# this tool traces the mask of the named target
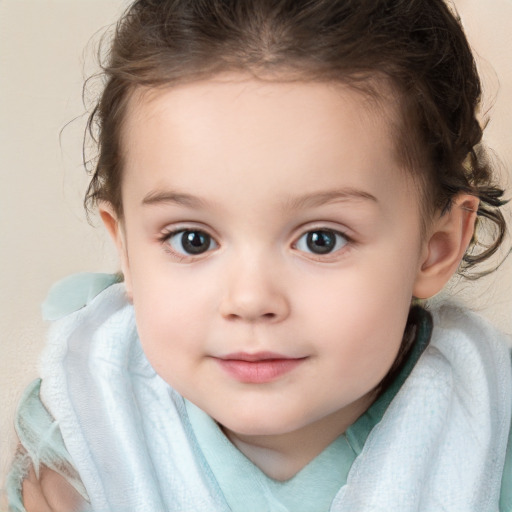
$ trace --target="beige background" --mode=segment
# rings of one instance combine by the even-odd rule
[[[15,405],[24,386],[37,376],[37,358],[44,341],[45,327],[40,319],[39,306],[51,284],[62,277],[78,271],[116,271],[116,260],[110,243],[96,220],[97,227],[91,227],[86,221],[81,203],[87,180],[81,165],[81,140],[86,118],[81,96],[83,79],[95,71],[94,51],[99,29],[112,22],[121,11],[123,2],[118,0],[0,0],[0,337],[0,486],[16,444],[12,426]],[[463,19],[470,40],[477,53],[484,79],[486,109],[492,105],[492,120],[485,138],[505,163],[506,170],[512,168],[512,30],[512,0],[457,0],[456,4]],[[504,330],[512,335],[512,256],[498,273],[476,284],[456,285],[457,294],[489,317]]]

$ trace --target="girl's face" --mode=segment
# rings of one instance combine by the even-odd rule
[[[273,436],[307,429],[313,436],[330,431],[335,438],[370,405],[372,390],[386,374],[397,354],[424,254],[421,232],[419,197],[412,182],[396,160],[388,120],[397,113],[381,111],[352,90],[326,83],[263,82],[236,76],[229,80],[214,79],[132,97],[124,129],[125,165],[122,192],[124,219],[118,238],[128,290],[133,300],[140,339],[148,360],[164,380],[220,423],[233,437]]]

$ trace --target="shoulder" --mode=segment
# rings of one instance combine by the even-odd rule
[[[121,276],[114,274],[81,273],[70,276],[56,283],[50,290],[42,308],[44,318],[51,321],[45,346],[42,352],[39,364],[39,371],[42,378],[41,395],[49,411],[60,419],[55,408],[68,407],[61,402],[69,387],[68,380],[72,373],[84,374],[90,372],[90,366],[94,365],[95,357],[100,359],[116,355],[109,352],[109,348],[128,351],[137,338],[134,323],[133,307],[128,299]],[[105,335],[116,342],[104,343]]]
[[[443,345],[446,350],[462,351],[463,354],[465,349],[472,349],[488,362],[506,367],[508,373],[510,373],[510,349],[512,345],[512,338],[498,330],[489,320],[465,307],[452,302],[444,302],[430,309],[433,319],[433,325],[432,342],[437,345]]]
[[[474,311],[450,298],[451,299],[440,299],[428,305],[427,309],[431,312],[434,320],[434,325],[438,327],[465,332],[471,332],[475,330],[488,332],[497,337],[507,338],[507,336],[499,331],[490,321],[480,314]]]
[[[506,451],[501,488],[500,505],[499,512],[512,512],[512,426],[510,420],[512,409],[512,338],[501,332],[486,319],[464,307],[453,303],[446,303],[433,308],[432,312],[434,320],[433,342],[445,353],[452,351],[462,353],[467,365],[471,366],[473,373],[482,361],[488,370],[489,380],[501,373],[503,378],[496,381],[496,392],[498,396],[495,405],[502,407],[507,414],[503,421],[507,420],[507,429],[508,435],[504,441],[502,454]],[[471,360],[464,349],[469,346],[476,357]],[[501,368],[501,372],[496,371]]]
[[[45,300],[42,305],[42,315],[45,320],[55,321],[86,306],[98,295],[107,288],[114,284],[122,281],[122,275],[118,274],[96,273],[84,272],[71,275],[60,280],[51,287]]]

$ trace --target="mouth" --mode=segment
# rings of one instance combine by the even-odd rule
[[[252,354],[248,353],[239,352],[220,357],[215,359],[223,370],[229,375],[240,382],[247,383],[264,383],[271,382],[290,372],[305,361],[307,357],[294,358],[271,352],[261,352]]]

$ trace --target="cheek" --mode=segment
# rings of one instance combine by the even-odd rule
[[[384,320],[392,320],[394,316],[402,317],[404,311],[408,311],[411,299],[415,273],[412,265],[392,257],[387,259],[381,258],[375,258],[371,261],[362,261],[338,272],[327,273],[318,279],[312,278],[309,282],[305,282],[301,290],[297,289],[296,296],[300,295],[302,304],[302,314],[311,314],[327,323],[336,322],[361,323],[363,326],[374,323],[374,319]]]
[[[164,262],[156,261],[154,257],[149,265],[143,264],[131,266],[137,270],[132,272],[133,300],[140,324],[148,331],[152,329],[158,333],[170,330],[183,331],[186,327],[188,331],[198,324],[196,320],[212,308],[207,305],[212,302],[212,283],[199,272],[189,268],[178,269],[163,258]]]
[[[301,304],[297,316],[310,319],[304,326],[304,331],[308,330],[308,337],[324,345],[323,349],[332,354],[332,365],[343,369],[344,380],[350,374],[355,380],[356,384],[367,378],[374,379],[376,385],[384,376],[395,359],[401,343],[412,297],[413,272],[414,264],[411,260],[400,263],[396,251],[388,257],[372,258],[361,258],[361,263],[331,276],[323,281],[321,287],[317,281],[317,286],[312,282],[296,293],[297,304]]]
[[[388,372],[397,356],[402,340],[408,312],[408,304],[404,305],[402,311],[378,301],[365,300],[357,303],[348,300],[336,311],[336,315],[318,315],[314,324],[322,327],[313,331],[319,352],[329,368],[320,368],[318,378],[331,377],[332,381],[328,387],[327,393],[334,388],[342,390],[345,397],[357,398],[363,396],[378,385]],[[391,299],[386,303],[394,303]]]
[[[206,322],[201,316],[205,309],[200,300],[199,294],[184,293],[176,283],[172,284],[160,281],[154,283],[147,279],[142,285],[135,279],[134,284],[134,306],[138,331],[144,353],[156,372],[168,382],[187,368],[199,346],[202,339]]]

